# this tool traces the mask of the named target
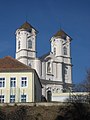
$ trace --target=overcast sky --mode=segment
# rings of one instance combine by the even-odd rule
[[[73,74],[73,79],[74,83],[76,83],[80,82],[85,79],[87,69],[90,68],[90,0],[0,0],[0,58],[9,55],[13,57],[15,57],[15,33],[16,29],[20,27],[26,20],[34,27],[39,31],[39,32],[37,36],[37,55],[40,56],[49,51],[50,51],[50,38],[61,28],[70,36],[73,38],[71,46],[72,54]]]

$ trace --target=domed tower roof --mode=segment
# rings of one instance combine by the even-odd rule
[[[38,32],[33,26],[26,21],[24,24],[19,27],[19,29],[30,30],[33,28],[36,32]]]
[[[72,38],[62,30],[60,30],[53,36],[55,37],[59,37],[63,39],[64,39],[67,37],[65,36],[69,36],[72,41]]]

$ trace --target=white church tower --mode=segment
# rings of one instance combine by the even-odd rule
[[[51,49],[47,54],[45,54],[38,58],[36,56],[36,40],[37,30],[33,27],[27,22],[25,22],[21,27],[16,30],[16,59],[25,64],[32,67],[32,68],[36,70],[37,74],[38,74],[41,81],[41,83],[43,87],[42,91],[42,95],[46,97],[47,100],[50,99],[50,94],[54,93],[67,92],[72,86],[72,71],[71,46],[71,40],[73,39],[62,30],[60,30],[54,35],[52,37],[50,41]]]
[[[71,55],[71,42],[72,38],[66,34],[63,30],[61,30],[57,32],[51,39],[51,53],[55,56],[55,60],[54,61],[56,62],[56,66],[58,67],[56,67],[57,75],[58,80],[60,80],[64,83],[72,83],[72,70]],[[55,68],[54,66],[53,70]]]
[[[32,66],[33,62],[32,64],[33,59],[37,58],[36,57],[36,36],[37,32],[35,28],[34,28],[27,22],[25,22],[21,27],[16,30],[16,59],[23,63],[27,65]]]
[[[66,34],[63,30],[59,30],[51,39],[50,41],[51,43],[51,51],[47,54],[43,55],[40,59],[42,62],[42,75],[41,79],[43,86],[43,95],[47,94],[46,95],[45,97],[47,98],[49,97],[47,95],[49,90],[49,94],[54,92],[54,93],[65,92],[69,91],[72,85],[72,71],[71,54],[71,42],[72,38]]]

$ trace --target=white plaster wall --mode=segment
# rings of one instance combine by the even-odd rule
[[[28,63],[27,58],[21,58],[17,61],[19,61],[24,64],[27,65],[28,65]]]
[[[46,79],[46,64],[43,60],[42,65],[42,79]]]
[[[57,70],[56,63],[53,63],[53,76],[54,74],[53,78],[56,79],[57,79],[57,73],[55,72],[57,72],[56,68]]]
[[[39,59],[35,59],[34,62],[34,68],[38,74],[39,76],[40,78],[41,76],[41,70],[42,72],[41,67],[41,61]]]
[[[70,66],[68,66],[68,83],[72,83],[72,67]]]
[[[57,65],[57,79],[60,81],[62,81],[62,65],[63,64],[59,63]]]

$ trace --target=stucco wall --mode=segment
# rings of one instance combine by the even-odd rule
[[[21,97],[20,99],[21,94],[26,94],[27,95],[27,99],[26,102],[32,102],[32,95],[33,95],[32,91],[33,93],[32,88],[32,83],[33,79],[32,76],[32,72],[16,72],[12,73],[14,72],[8,73],[10,72],[6,73],[8,72],[4,73],[0,73],[0,77],[5,77],[5,87],[0,87],[0,95],[5,95],[5,103],[9,103],[10,101],[10,94],[13,94],[11,95],[15,94],[16,96],[15,102],[21,102]],[[16,87],[12,88],[10,88],[10,77],[16,77]],[[21,87],[21,77],[27,77],[27,86],[25,87]]]

